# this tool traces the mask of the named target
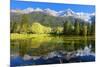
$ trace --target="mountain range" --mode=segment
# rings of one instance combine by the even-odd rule
[[[56,11],[48,8],[46,9],[34,8],[36,9],[32,8],[25,8],[27,9],[20,10],[16,9],[12,9],[10,12],[11,16],[10,14],[11,18],[11,22],[16,21],[16,22],[20,22],[21,18],[22,15],[25,14],[29,17],[29,22],[34,22],[34,21],[42,23],[43,25],[47,25],[50,24],[51,26],[58,25],[62,25],[62,21],[63,22],[70,19],[73,23],[77,17],[79,19],[82,21],[89,22],[91,22],[95,20],[95,13],[89,13],[79,12],[75,12],[70,9],[68,9],[60,11]]]

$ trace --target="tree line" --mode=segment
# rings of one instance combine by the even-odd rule
[[[67,20],[61,23],[63,23],[63,26],[59,26],[55,27],[45,26],[41,24],[38,22],[29,23],[28,20],[28,19],[27,15],[23,15],[20,23],[16,22],[13,22],[12,20],[10,27],[10,32],[13,33],[17,33],[32,34],[57,34],[72,35],[94,35],[95,33],[95,21],[92,21],[91,23],[84,21],[81,22],[80,19],[75,19],[75,21],[73,24],[71,20]]]

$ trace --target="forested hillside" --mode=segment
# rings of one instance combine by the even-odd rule
[[[48,34],[52,33],[57,34],[74,35],[91,35],[95,34],[95,16],[93,15],[90,16],[90,20],[89,21],[85,21],[85,20],[80,18],[80,17],[78,18],[73,15],[67,16],[54,16],[47,13],[39,12],[34,12],[28,13],[24,14],[26,13],[20,14],[22,13],[17,13],[11,12],[11,25],[9,26],[11,26],[10,30],[11,28],[11,33],[26,33],[41,34]]]

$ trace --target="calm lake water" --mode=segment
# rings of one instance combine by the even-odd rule
[[[76,38],[72,37],[73,38],[65,37],[55,37],[51,36],[53,37],[35,37],[28,39],[23,39],[25,40],[19,39],[15,40],[11,40],[11,66],[16,66],[31,65],[35,65],[48,64],[52,64],[67,63],[82,62],[88,62],[95,61],[95,39],[84,37],[80,38]]]

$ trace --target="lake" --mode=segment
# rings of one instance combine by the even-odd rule
[[[90,62],[95,61],[95,38],[88,37],[84,36],[82,37],[78,37],[70,36],[72,37],[62,36],[42,36],[40,37],[35,37],[24,39],[11,39],[11,59],[10,57],[11,61],[10,62],[11,66],[15,66],[32,65],[36,65],[53,64],[67,63],[84,62]]]

